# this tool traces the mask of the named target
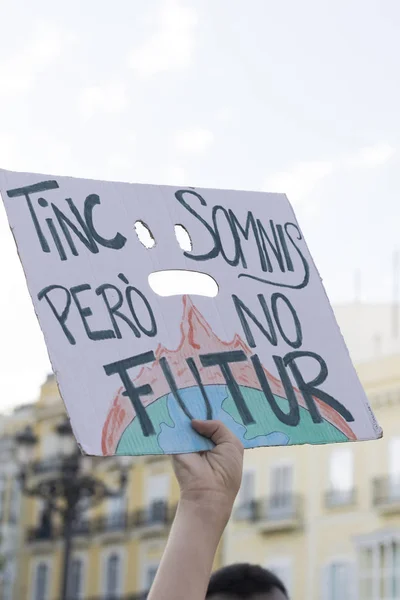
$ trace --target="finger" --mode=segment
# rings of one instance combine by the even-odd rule
[[[213,420],[191,420],[192,427],[201,435],[210,439],[217,445],[228,443],[232,443],[238,446],[242,446],[240,441],[221,421]]]

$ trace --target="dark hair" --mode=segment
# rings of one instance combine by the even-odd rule
[[[212,574],[207,591],[206,598],[210,597],[217,594],[230,594],[239,598],[245,599],[253,595],[263,593],[269,593],[278,588],[287,597],[287,591],[284,585],[276,575],[260,566],[248,564],[234,564],[229,566],[224,567]]]

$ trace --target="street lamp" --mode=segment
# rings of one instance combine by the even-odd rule
[[[18,452],[18,459],[21,465],[20,481],[22,493],[28,496],[40,498],[46,502],[47,510],[46,520],[50,525],[51,512],[57,512],[61,517],[64,543],[63,564],[63,572],[59,600],[66,600],[68,591],[69,569],[72,541],[73,527],[81,510],[80,501],[84,499],[91,499],[91,506],[99,503],[106,498],[119,496],[123,494],[127,483],[127,473],[123,467],[120,471],[119,489],[111,489],[101,480],[93,476],[92,458],[82,455],[75,441],[69,419],[66,418],[55,427],[58,436],[61,455],[56,475],[51,475],[31,486],[27,485],[28,477],[31,471],[33,449],[39,440],[29,425],[16,436]]]

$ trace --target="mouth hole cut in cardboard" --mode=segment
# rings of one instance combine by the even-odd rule
[[[151,288],[155,293],[162,297],[178,295],[198,295],[213,298],[217,296],[219,290],[217,282],[208,274],[196,271],[178,270],[164,270],[151,273],[148,277],[148,281]]]

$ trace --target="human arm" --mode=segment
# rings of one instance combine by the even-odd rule
[[[243,460],[243,446],[230,430],[219,421],[193,421],[192,426],[200,434],[210,438],[216,444],[213,449],[206,452],[173,456],[174,469],[180,486],[180,499],[176,515],[158,572],[147,600],[204,600],[217,547],[230,516],[235,498],[241,483]]]

